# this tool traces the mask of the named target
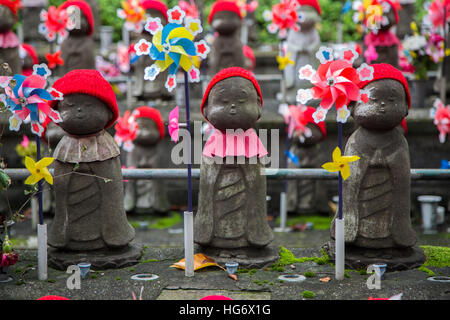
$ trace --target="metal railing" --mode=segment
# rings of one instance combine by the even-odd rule
[[[290,169],[282,168],[278,169],[274,168],[265,169],[267,178],[277,180],[296,180],[305,179],[330,180],[337,179],[337,173],[331,173],[323,169]],[[128,180],[147,179],[187,179],[187,169],[172,169],[160,168],[158,169],[122,169],[123,178]],[[411,180],[450,180],[450,169],[411,169]],[[25,180],[30,174],[27,169],[5,169],[5,173],[13,180]],[[199,179],[200,175],[200,169],[192,169],[192,179]],[[50,169],[51,174],[53,175],[53,169]]]

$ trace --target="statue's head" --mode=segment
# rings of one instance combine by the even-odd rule
[[[164,137],[165,133],[165,129],[163,119],[160,113],[157,109],[147,106],[142,106],[137,108],[133,111],[132,116],[136,121],[138,125],[138,129],[137,131],[136,138],[133,140],[134,144],[142,146],[151,146],[156,144]]]
[[[239,7],[237,6],[235,2],[229,1],[219,0],[214,3],[211,10],[208,20],[213,29],[221,35],[229,35],[234,33],[238,31],[242,24],[242,18]]]

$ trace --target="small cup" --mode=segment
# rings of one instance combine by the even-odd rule
[[[79,263],[78,266],[80,270],[80,274],[82,279],[85,279],[87,276],[90,270],[91,264],[89,263]]]
[[[229,262],[225,264],[227,273],[230,274],[236,274],[239,264],[240,263],[234,262]]]

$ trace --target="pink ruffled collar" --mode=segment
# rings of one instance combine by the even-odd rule
[[[0,33],[0,47],[3,48],[11,48],[18,47],[19,45],[19,41],[17,36],[14,32],[10,31],[5,31],[7,32]]]
[[[262,157],[268,154],[266,148],[257,135],[254,129],[251,128],[246,131],[240,130],[233,131],[233,133],[227,133],[223,134],[220,130],[214,129],[214,131],[208,139],[204,147],[203,152],[204,156],[213,158],[215,156],[221,157],[223,158],[229,156],[244,156],[247,158],[251,158],[255,156]]]
[[[372,45],[375,46],[390,46],[397,45],[399,44],[399,40],[397,36],[389,30],[385,31],[379,31],[377,34],[373,33],[369,33],[365,36],[364,40],[364,44],[368,47]]]

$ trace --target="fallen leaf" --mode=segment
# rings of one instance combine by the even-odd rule
[[[228,278],[229,277],[236,281],[238,280],[237,275],[233,274],[228,274]]]
[[[194,255],[194,271],[207,267],[211,266],[215,266],[225,270],[223,267],[218,264],[217,264],[215,260],[201,253],[199,253]],[[185,270],[185,260],[184,258],[170,266],[171,267],[179,268],[180,269]]]
[[[291,269],[295,269],[296,268],[295,265],[291,264],[290,267]]]
[[[327,277],[322,278],[318,279],[322,282],[325,282],[326,283],[330,281],[331,279],[329,276]]]

